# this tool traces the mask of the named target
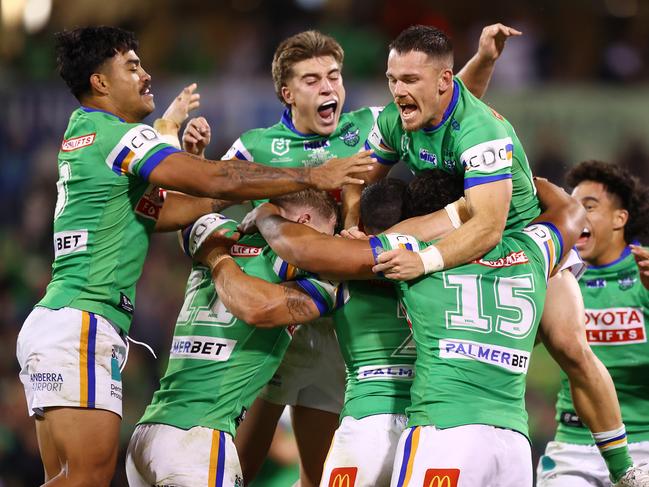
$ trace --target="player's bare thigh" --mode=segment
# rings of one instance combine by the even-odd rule
[[[40,433],[46,432],[48,444],[54,446],[50,452],[55,451],[62,468],[59,474],[45,484],[49,486],[89,486],[98,487],[109,486],[114,472],[118,453],[119,431],[121,419],[117,414],[106,410],[60,407],[46,408],[38,429]]]

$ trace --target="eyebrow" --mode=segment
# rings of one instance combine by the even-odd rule
[[[136,67],[140,65],[140,60],[138,59],[128,59],[125,64],[128,65],[132,65],[136,66]]]
[[[302,79],[309,77],[320,77],[320,73],[307,72],[309,73],[305,73],[301,76],[301,80]],[[333,69],[332,69],[326,73],[327,76],[332,74],[335,73],[339,73],[341,72],[340,68],[335,68]]]
[[[584,202],[588,202],[590,201],[598,203],[601,201],[597,198],[592,196],[586,196],[581,199],[583,203]]]

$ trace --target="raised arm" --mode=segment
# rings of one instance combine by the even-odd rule
[[[457,74],[475,97],[482,98],[486,92],[495,67],[495,63],[503,51],[506,41],[509,37],[523,35],[520,31],[499,23],[483,27],[480,38],[477,52]]]

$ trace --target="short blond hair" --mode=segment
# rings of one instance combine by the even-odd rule
[[[333,38],[318,31],[312,30],[308,30],[294,35],[281,42],[274,54],[272,64],[272,75],[276,94],[281,102],[286,104],[281,93],[282,89],[293,75],[292,67],[298,62],[317,57],[330,56],[342,67],[344,56],[344,51],[338,42]]]

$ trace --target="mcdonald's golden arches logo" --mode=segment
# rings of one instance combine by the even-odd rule
[[[460,473],[460,469],[428,469],[425,473],[423,487],[457,487]]]
[[[357,467],[344,467],[340,468],[334,468],[331,473],[329,481],[328,487],[354,487],[357,474]]]

